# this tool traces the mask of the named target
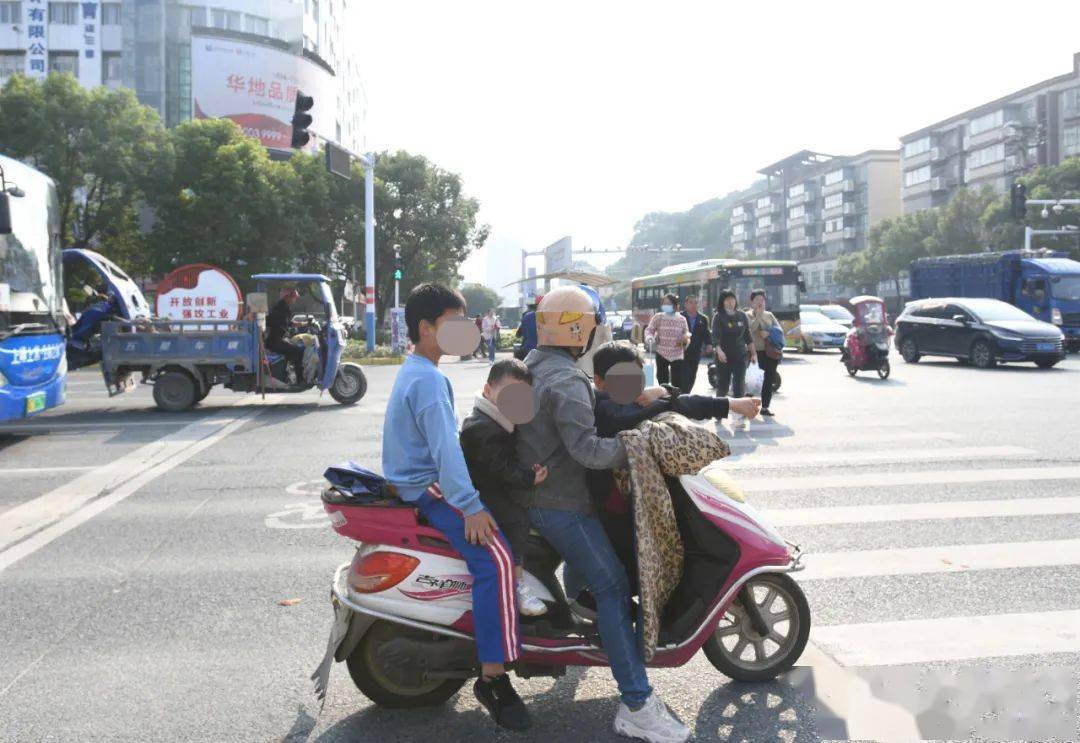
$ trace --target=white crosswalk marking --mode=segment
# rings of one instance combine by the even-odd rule
[[[1057,467],[1000,468],[939,471],[933,470],[898,472],[881,470],[870,473],[858,473],[765,478],[757,478],[740,481],[745,492],[835,489],[847,488],[1001,482],[1063,480],[1080,479],[1080,466]]]
[[[771,468],[798,465],[806,465],[892,463],[1011,458],[1028,456],[1036,453],[1031,449],[1015,446],[988,446],[984,447],[963,447],[896,450],[842,451],[786,455],[770,461],[763,461],[750,455],[734,459],[725,468],[734,470]]]
[[[1041,541],[939,546],[901,549],[847,551],[812,554],[805,559],[806,569],[798,575],[802,581],[878,576],[919,574],[1080,564],[1080,540],[1049,540]]]
[[[811,631],[811,639],[845,666],[880,666],[993,657],[1003,657],[1052,653],[1077,652],[1080,648],[1080,610],[957,617],[817,627]]]
[[[770,522],[776,527],[864,523],[879,523],[901,521],[984,518],[997,517],[1080,514],[1080,496],[1065,497],[1028,498],[920,503],[904,503],[894,504],[781,509],[771,510],[767,513]]]
[[[902,431],[872,431],[882,444],[850,448],[827,432],[808,440],[780,437],[770,441],[766,458],[757,442],[736,440],[732,450],[743,454],[725,463],[753,502],[782,533],[795,531],[805,553],[804,570],[794,575],[807,592],[816,611],[811,641],[843,666],[871,667],[1080,652],[1080,606],[1070,605],[1071,596],[1054,594],[1043,611],[1017,610],[1015,571],[1050,570],[1052,575],[1080,575],[1080,535],[1062,527],[1080,516],[1080,466],[1070,461],[1050,461],[1030,447],[961,445],[962,437],[938,431],[933,438],[901,437]],[[939,596],[957,609],[941,617],[930,599],[935,586],[958,580],[977,581],[980,593],[972,603],[986,606],[989,598],[1001,607],[1001,612],[977,611],[965,616],[963,597],[947,594]],[[881,603],[873,607],[827,604],[826,597],[859,597],[868,591],[898,611],[882,620]],[[1054,491],[1041,498],[1030,483],[1044,483]],[[823,505],[797,506],[802,493]],[[1032,530],[1032,518],[1060,517],[1062,524],[1046,519]],[[853,504],[848,493],[861,489],[860,502]],[[911,592],[927,591],[927,600],[921,600]],[[933,462],[957,462],[934,469]],[[973,574],[979,577],[962,580],[953,576]],[[869,611],[875,620],[862,621]],[[1045,540],[1032,537],[1047,532]]]

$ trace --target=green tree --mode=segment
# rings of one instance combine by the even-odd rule
[[[468,315],[485,314],[489,309],[498,308],[502,301],[501,295],[496,291],[481,284],[475,283],[466,283],[461,286],[460,290],[466,301]]]
[[[933,232],[927,237],[926,246],[931,255],[945,255],[966,254],[984,251],[991,246],[991,232],[987,228],[985,216],[994,203],[1000,200],[1001,196],[988,186],[978,191],[962,188],[957,190],[946,205],[937,210],[937,218]]]
[[[400,289],[403,297],[418,283],[433,281],[458,284],[458,268],[472,250],[481,247],[487,239],[489,228],[476,222],[480,202],[464,195],[461,177],[440,168],[421,156],[399,151],[378,155],[375,167],[376,311],[379,324],[393,295],[394,245],[400,246],[404,269]]]
[[[296,171],[287,163],[273,163],[257,140],[244,136],[234,122],[224,119],[191,121],[172,131],[172,148],[162,152],[156,163],[157,179],[147,190],[147,199],[156,219],[149,238],[155,270],[162,273],[187,263],[208,262],[223,268],[247,287],[250,274],[264,271],[295,269],[297,251],[290,239],[294,234],[289,224],[296,217],[286,199],[299,188]]]
[[[140,105],[130,89],[83,89],[72,75],[51,74],[41,82],[18,75],[11,78],[0,93],[0,138],[6,154],[28,161],[54,179],[58,192],[63,246],[96,247],[130,266],[142,253],[136,206],[162,150],[167,148],[167,134],[155,110]]]

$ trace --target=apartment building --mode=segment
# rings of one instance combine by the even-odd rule
[[[744,202],[734,207],[731,216],[731,244],[735,256],[798,261],[806,286],[805,298],[811,301],[833,298],[843,288],[836,285],[833,277],[838,256],[865,248],[870,227],[882,219],[899,216],[901,212],[900,193],[900,153],[894,150],[870,150],[857,155],[840,157],[804,150],[757,171],[766,177],[765,185],[749,194]]]
[[[987,185],[1003,194],[1016,177],[1038,166],[1059,164],[1068,157],[1080,155],[1080,52],[1073,56],[1073,68],[1071,72],[1036,84],[901,137],[901,158],[903,174],[903,211],[909,213],[946,204],[960,186],[977,189]]]
[[[40,79],[51,72],[71,72],[84,87],[132,87],[141,102],[156,109],[169,127],[199,117],[230,117],[272,150],[288,150],[287,132],[297,91],[316,96],[314,132],[322,139],[336,142],[358,153],[363,147],[363,101],[358,62],[347,43],[349,0],[144,0],[58,2],[46,0],[0,0],[0,86],[16,72]]]

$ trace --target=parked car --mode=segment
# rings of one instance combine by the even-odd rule
[[[837,304],[813,305],[815,304],[805,304],[800,306],[800,313],[805,312],[817,312],[823,314],[829,319],[847,328],[852,327],[854,320],[854,316],[848,309],[841,305]]]
[[[936,298],[909,302],[897,320],[895,343],[906,362],[915,363],[923,356],[951,356],[980,368],[989,368],[1000,362],[1033,362],[1041,368],[1051,368],[1063,358],[1064,335],[1057,326],[1036,319],[1014,306],[1001,300],[982,298]]]
[[[809,353],[817,349],[842,348],[847,334],[848,328],[832,320],[820,312],[800,310],[800,323],[792,331],[795,336],[796,343],[804,353]]]

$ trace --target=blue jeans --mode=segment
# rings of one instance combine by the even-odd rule
[[[530,522],[565,560],[568,567],[584,578],[597,603],[599,632],[624,704],[633,709],[638,709],[653,692],[647,677],[640,638],[635,634],[630,615],[630,588],[625,569],[616,554],[598,518],[574,512],[551,509],[529,508]]]
[[[488,341],[489,351],[489,358],[492,363],[494,363],[496,357],[496,353],[498,340],[496,336],[494,336]]]

